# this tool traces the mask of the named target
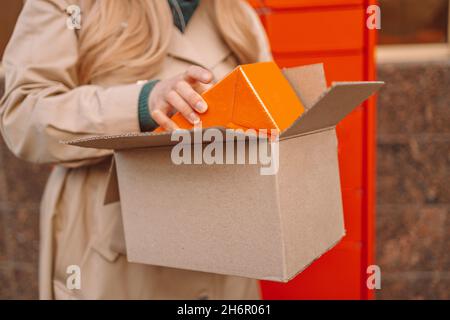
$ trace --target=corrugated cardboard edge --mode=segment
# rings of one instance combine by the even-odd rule
[[[77,139],[64,141],[64,140],[59,141],[62,144],[75,146],[89,148],[93,148],[108,149],[112,150],[115,148],[103,148],[99,146],[94,145],[99,142],[104,141],[119,139],[131,139],[143,137],[148,137],[167,136],[170,134],[166,132],[154,133],[142,133],[136,132],[134,133],[127,133],[111,135],[99,135],[93,136]]]
[[[173,132],[164,132],[160,133],[129,133],[114,135],[107,135],[90,137],[67,141],[60,141],[60,143],[86,148],[103,149],[120,151],[129,149],[146,148],[166,147],[175,145],[181,143],[178,141],[172,141],[171,138]],[[255,135],[250,132],[243,132],[239,130],[233,130],[234,135],[233,139],[241,140],[255,138]],[[227,140],[226,133],[227,129],[223,127],[202,128],[203,135],[206,130],[216,129],[223,133],[224,140]],[[190,133],[192,142],[195,132],[199,129],[193,129],[191,130],[177,130],[179,132]],[[208,141],[202,141],[201,144],[208,144]],[[193,141],[192,144],[196,144]]]
[[[278,219],[280,225],[280,229],[281,239],[284,239],[285,235],[284,229],[285,231],[285,229],[283,225],[284,224],[284,220],[282,216],[281,203],[280,196],[279,181],[279,177],[278,172],[274,177],[274,182],[276,190],[277,211]],[[281,252],[283,264],[282,262],[283,267],[282,270],[283,278],[286,278],[287,276],[288,269],[287,265],[288,261],[287,256],[287,251],[285,241],[281,241]],[[268,278],[264,279],[259,279],[262,280],[271,280],[269,276]],[[280,281],[280,279],[275,277],[273,278],[278,280],[275,281]]]

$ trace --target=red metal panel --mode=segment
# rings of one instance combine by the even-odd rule
[[[364,126],[363,128],[364,113],[362,107],[359,107],[344,119],[337,127],[337,132],[339,144],[338,148],[339,152],[340,173],[341,179],[341,185],[344,192],[348,189],[361,189],[363,185],[363,134]]]
[[[342,241],[361,243],[363,240],[363,232],[361,227],[362,223],[363,202],[364,196],[362,190],[345,190],[343,193],[343,206],[345,214],[344,215],[345,221],[346,235]]]
[[[360,81],[365,79],[365,66],[364,68],[365,59],[362,51],[357,51],[353,52],[351,51],[341,55],[332,55],[329,53],[321,54],[313,54],[309,55],[305,54],[300,55],[296,54],[292,55],[288,54],[274,54],[274,58],[280,66],[287,67],[305,65],[315,63],[323,63],[327,78],[328,85],[330,85],[332,81]],[[350,64],[352,67],[348,68]]]
[[[274,12],[266,16],[266,23],[267,31],[272,47],[273,52],[278,53],[289,52],[291,53],[348,50],[362,50],[363,46],[364,34],[361,24],[363,20],[363,13],[360,7],[350,8],[337,8],[330,10],[292,10],[280,12]]]
[[[365,131],[365,143],[363,151],[364,159],[364,168],[363,175],[365,179],[364,183],[365,197],[362,228],[365,236],[364,241],[363,259],[362,272],[365,279],[367,276],[366,272],[367,266],[375,264],[375,213],[376,195],[375,191],[376,185],[376,98],[372,97],[366,104],[365,109]],[[366,80],[376,80],[375,48],[377,39],[377,31],[365,28],[365,50]],[[375,299],[374,291],[368,289],[364,281],[362,285],[363,299]],[[376,5],[378,0],[365,0],[366,7],[370,5]]]
[[[359,243],[341,243],[338,248],[330,251],[316,261],[298,276],[293,280],[286,284],[265,281],[263,285],[263,294],[265,299],[357,299],[361,298],[360,281],[361,257],[361,249]]]
[[[368,290],[365,284],[367,266],[373,263],[374,237],[374,222],[375,140],[375,111],[374,100],[372,99],[346,118],[338,127],[340,169],[342,178],[343,201],[347,234],[343,241],[315,262],[297,277],[287,284],[268,282],[262,282],[263,297],[269,299],[365,299],[373,297],[373,293]],[[276,60],[280,66],[292,66],[323,62],[326,70],[328,83],[339,81],[371,80],[375,78],[375,69],[373,52],[375,44],[375,31],[368,31],[365,25],[365,8],[370,4],[376,4],[375,0],[267,0],[255,2],[271,7],[262,18],[268,32]]]

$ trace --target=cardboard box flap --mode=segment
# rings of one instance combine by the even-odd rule
[[[290,137],[324,129],[334,127],[346,116],[358,106],[383,86],[384,82],[335,82],[318,100],[313,106],[298,119],[288,129],[281,133],[280,138]]]
[[[168,132],[163,132],[161,133],[134,133],[115,135],[96,136],[74,140],[68,141],[63,141],[62,143],[69,145],[87,148],[117,150],[121,150],[141,148],[172,146],[180,143],[181,138],[172,140],[172,133]],[[235,130],[233,139],[245,139],[251,136]],[[182,132],[189,133],[191,143],[193,144],[197,143],[194,138],[194,130],[182,130]],[[222,133],[223,140],[228,139],[225,133],[226,129],[221,127],[214,127]],[[208,128],[202,129],[202,135]]]
[[[116,150],[131,149],[141,147],[154,147],[158,146],[171,145],[171,137],[170,133],[161,133],[157,134],[147,133],[131,133],[127,134],[95,136],[69,141],[64,141],[63,143],[70,145],[87,148]]]
[[[303,104],[306,110],[310,109],[319,98],[327,89],[326,78],[323,64],[322,63],[292,68],[284,68],[282,71],[284,75],[292,87]]]

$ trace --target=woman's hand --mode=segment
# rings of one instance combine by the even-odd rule
[[[201,94],[209,88],[213,79],[213,74],[208,70],[195,65],[189,67],[185,73],[172,78],[160,81],[153,89],[150,94],[149,101],[149,109],[152,117],[164,130],[171,131],[178,129],[177,125],[169,118],[178,111],[193,125],[200,123],[200,119],[197,113],[205,113],[208,107]]]

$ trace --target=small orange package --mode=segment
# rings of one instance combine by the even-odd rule
[[[202,95],[208,105],[208,109],[204,114],[200,114],[203,128],[214,127],[222,127],[232,129],[254,129],[258,130],[265,129],[275,129],[281,132],[289,127],[306,110],[286,78],[274,62],[264,62],[239,66],[222,80],[216,84]],[[177,113],[171,119],[182,129],[192,129],[193,125],[184,118],[181,114]],[[163,128],[159,128],[156,132],[163,132]]]

